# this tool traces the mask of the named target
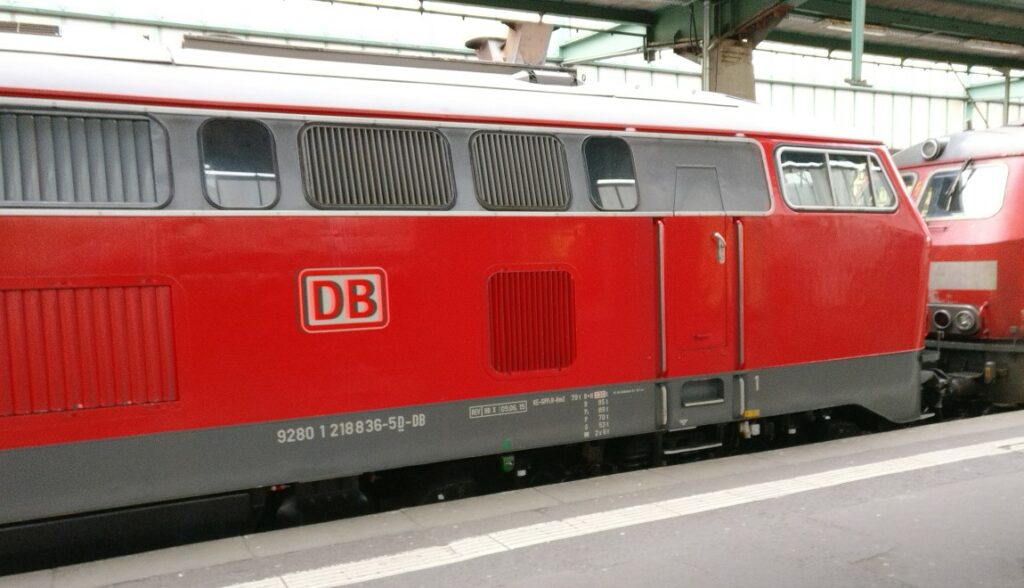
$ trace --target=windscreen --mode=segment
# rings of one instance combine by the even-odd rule
[[[1002,165],[967,165],[962,170],[951,170],[936,172],[929,179],[921,194],[918,204],[919,210],[926,219],[947,218],[986,218],[995,214],[1002,207],[1007,181],[1007,168]]]

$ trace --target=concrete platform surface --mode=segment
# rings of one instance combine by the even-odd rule
[[[538,488],[164,550],[21,575],[0,578],[0,586],[42,588],[229,586],[240,588],[311,588],[367,584],[374,586],[611,586],[664,585],[735,587],[763,586],[1024,587],[1024,412],[1017,412]]]

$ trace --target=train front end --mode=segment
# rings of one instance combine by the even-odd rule
[[[1005,405],[1024,404],[1024,247],[1024,127],[1009,127],[983,131],[970,131],[924,142],[894,156],[906,185],[928,225],[932,241],[929,285],[928,324],[928,347],[938,352],[937,366],[949,380],[953,393]]]

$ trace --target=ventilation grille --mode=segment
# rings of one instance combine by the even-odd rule
[[[453,205],[454,197],[451,157],[446,140],[439,132],[430,130],[396,129],[316,125],[305,128],[301,137],[305,188],[310,201],[323,208],[371,208],[444,209]]]
[[[60,27],[53,25],[42,24],[8,21],[0,21],[0,33],[15,33],[50,36],[60,36]]]
[[[177,400],[169,286],[134,286],[126,287],[0,290],[0,417],[166,402]]]
[[[568,367],[574,360],[575,342],[574,292],[572,278],[568,272],[559,270],[501,272],[492,275],[489,281],[491,336],[491,363],[494,370],[504,373],[560,369]]]
[[[162,204],[169,195],[169,189],[157,186],[150,122],[144,119],[126,119],[95,117],[0,113],[0,203],[7,204],[151,207]]]
[[[471,140],[473,171],[478,198],[484,207],[494,210],[529,210],[543,211],[568,209],[570,197],[567,166],[562,145],[554,136],[516,133],[502,133],[482,132],[474,135]]]

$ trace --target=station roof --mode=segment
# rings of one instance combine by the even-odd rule
[[[880,55],[1024,70],[1024,0],[868,0],[866,10],[865,52]],[[835,50],[849,50],[851,3],[845,0],[713,0],[713,36],[763,39]],[[695,42],[700,36],[702,0],[518,0],[514,2],[499,0],[457,0],[459,4],[515,9],[617,22],[634,33],[639,29],[645,31],[648,47],[657,47]],[[624,31],[614,30],[592,36],[587,48],[599,58],[602,51],[621,50],[622,43],[608,43],[607,37]],[[576,54],[587,54],[577,47]]]

